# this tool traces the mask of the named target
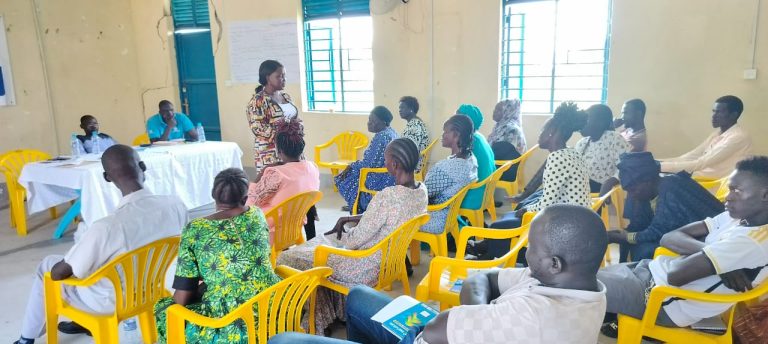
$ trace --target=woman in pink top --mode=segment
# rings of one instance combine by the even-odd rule
[[[266,167],[249,186],[247,205],[259,206],[266,214],[273,208],[289,198],[303,192],[319,190],[319,171],[315,163],[301,159],[305,145],[302,125],[297,121],[284,121],[277,126],[276,142],[277,152],[280,162]],[[274,228],[272,221],[268,219],[270,230],[270,244],[273,244]],[[307,218],[313,221],[315,212],[314,207]],[[307,239],[314,237],[314,230],[311,234],[308,229]],[[314,229],[314,223],[310,223],[310,228]]]

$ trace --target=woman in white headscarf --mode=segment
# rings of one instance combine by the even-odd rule
[[[500,101],[495,107],[493,114],[493,119],[496,123],[491,133],[488,137],[488,141],[493,151],[496,160],[512,160],[517,158],[521,155],[526,152],[527,148],[522,126],[520,108],[520,100],[516,98]],[[517,168],[517,164],[502,175],[501,180],[506,181],[514,181],[516,176]]]

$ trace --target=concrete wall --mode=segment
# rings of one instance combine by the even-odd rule
[[[156,101],[165,98],[178,101],[176,66],[166,2],[154,0],[66,1],[38,0],[34,2],[10,1],[0,2],[0,13],[5,14],[19,105],[0,109],[0,150],[29,146],[55,152],[57,143],[65,148],[69,133],[77,129],[76,119],[85,112],[97,115],[105,131],[126,142],[141,131],[144,119],[155,111]],[[713,101],[720,95],[733,94],[742,98],[747,106],[742,121],[754,137],[756,153],[768,154],[768,138],[761,134],[768,126],[768,119],[760,113],[768,101],[760,92],[768,86],[764,72],[768,70],[767,47],[759,41],[768,34],[765,22],[768,6],[761,6],[758,19],[763,22],[754,38],[753,29],[757,0],[614,0],[608,102],[618,116],[623,100],[641,96],[648,105],[648,128],[651,139],[650,147],[659,158],[679,154],[696,145],[712,130],[708,122]],[[375,102],[396,111],[399,96],[415,95],[423,105],[420,114],[429,124],[434,138],[439,134],[443,123],[463,101],[477,104],[486,114],[487,120],[481,131],[489,133],[492,125],[489,117],[498,96],[500,0],[413,0],[390,13],[374,17]],[[223,139],[237,142],[244,149],[244,165],[252,165],[252,138],[245,119],[244,108],[256,85],[229,84],[230,72],[226,30],[218,41],[221,28],[214,17],[218,16],[224,28],[232,21],[283,18],[300,19],[300,0],[214,0],[211,5],[211,18]],[[308,148],[323,142],[342,130],[365,130],[366,115],[354,114],[333,114],[301,111],[307,130]],[[525,134],[532,146],[547,116],[524,115]],[[752,39],[757,39],[754,62],[759,74],[757,80],[743,80],[742,71],[751,67]],[[299,108],[304,109],[303,84],[295,83],[286,86]],[[432,158],[440,159],[448,152],[437,147]],[[544,157],[540,153],[529,166],[532,170]],[[397,118],[393,125],[399,131],[405,124]],[[33,15],[34,3],[39,7],[37,24]],[[306,154],[312,159],[312,148]]]

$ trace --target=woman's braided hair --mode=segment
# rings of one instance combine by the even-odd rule
[[[387,147],[390,152],[392,157],[405,172],[411,173],[415,171],[419,161],[419,151],[413,140],[406,138],[399,138],[390,142]]]
[[[292,120],[278,122],[276,130],[277,131],[275,139],[277,150],[291,158],[299,158],[302,154],[305,147],[303,125],[298,121]]]
[[[584,111],[579,109],[577,103],[569,101],[562,103],[557,107],[549,125],[561,135],[563,140],[567,142],[575,131],[581,130],[587,124],[587,113]]]
[[[218,173],[214,180],[214,184],[212,192],[212,197],[216,202],[217,204],[226,205],[233,207],[239,206],[243,206],[246,202],[248,190],[248,179],[242,169],[234,168],[228,168]]]
[[[468,156],[471,152],[473,148],[473,141],[474,125],[469,116],[461,114],[450,117],[445,123],[446,126],[457,133],[459,137],[458,145],[462,156]]]

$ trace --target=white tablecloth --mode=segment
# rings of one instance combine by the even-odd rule
[[[242,151],[236,143],[210,141],[203,143],[191,143],[172,146],[149,147],[138,152],[147,167],[145,187],[158,195],[176,194],[189,209],[212,203],[211,192],[214,178],[221,170],[232,167],[241,168]],[[29,213],[35,213],[77,198],[77,190],[81,190],[81,215],[87,226],[104,217],[116,208],[121,196],[118,188],[103,179],[103,169],[100,162],[92,156],[85,156],[86,161],[75,166],[58,163],[33,163],[25,165],[19,178],[19,183],[27,189],[28,207]]]

